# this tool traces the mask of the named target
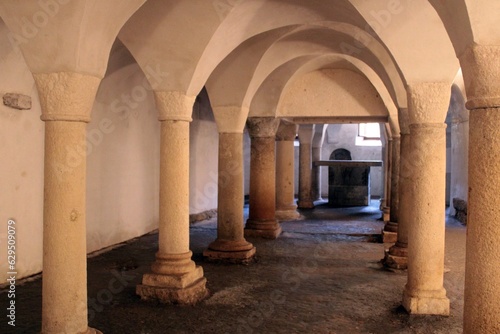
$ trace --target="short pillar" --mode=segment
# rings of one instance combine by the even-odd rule
[[[163,303],[194,304],[207,296],[206,283],[202,267],[196,265],[191,259],[192,253],[189,248],[189,127],[194,99],[177,92],[155,92],[156,103],[160,114],[159,119],[161,121],[160,194],[159,250],[156,254],[156,259],[151,267],[151,273],[144,274],[141,284],[136,287],[136,292],[144,300],[156,300]]]
[[[314,208],[314,204],[311,194],[312,155],[312,141],[314,133],[314,125],[304,124],[299,126],[299,129],[298,133],[300,145],[299,150],[299,190],[298,209],[310,209]]]
[[[298,126],[294,124],[282,121],[278,129],[276,136],[276,219],[281,220],[291,220],[299,218],[300,215],[297,211],[297,205],[295,205],[294,178],[294,143],[298,128]]]
[[[412,170],[411,166],[412,164],[410,152],[410,137],[408,123],[405,127],[401,126],[400,147],[400,161],[397,168],[399,172],[397,178],[399,179],[398,190],[399,196],[398,217],[398,221],[397,239],[396,244],[389,248],[385,255],[383,263],[388,268],[400,270],[407,270],[408,260],[408,228],[410,216],[412,214],[411,181],[410,181]],[[407,114],[407,110],[402,111]]]
[[[423,314],[448,315],[450,306],[443,284],[444,276],[445,224],[445,184],[446,150],[446,125],[444,121],[450,98],[450,86],[446,83],[422,83],[408,88],[411,142],[410,159],[412,166],[411,190],[412,207],[408,229],[409,238],[408,249],[408,279],[403,296],[403,305],[410,314]]]
[[[245,228],[245,237],[261,237],[271,239],[276,239],[281,233],[281,227],[275,217],[276,203],[276,189],[275,179],[276,175],[275,150],[275,138],[279,123],[279,119],[267,117],[248,118],[247,126],[251,140],[250,184],[250,197],[249,216]]]
[[[460,60],[462,65],[468,100],[466,107],[470,110],[469,165],[469,188],[465,282],[464,305],[464,334],[489,333],[500,333],[500,201],[499,197],[500,187],[500,70],[498,63],[500,56],[500,46],[473,46],[468,49]]]
[[[88,327],[87,312],[87,268],[86,245],[86,154],[78,154],[76,158],[72,152],[86,152],[86,123],[90,121],[90,115],[95,96],[101,79],[93,76],[69,72],[34,75],[42,108],[42,119],[45,123],[44,192],[43,227],[43,268],[42,291],[42,333],[101,333]]]
[[[217,231],[217,239],[209,245],[208,249],[204,251],[204,255],[208,260],[232,263],[246,263],[251,262],[255,254],[256,250],[254,246],[244,238],[243,208],[244,204],[243,172],[244,168],[243,161],[243,132],[230,133],[219,133],[219,165],[218,188]]]

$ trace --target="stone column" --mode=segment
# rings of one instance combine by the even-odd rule
[[[399,196],[399,185],[400,141],[400,137],[393,136],[390,141],[387,149],[390,150],[389,159],[388,158],[390,166],[388,173],[390,185],[388,191],[390,192],[389,201],[389,209],[387,213],[387,217],[383,217],[386,222],[383,232],[383,239],[384,243],[393,243],[397,242],[398,225],[397,214],[398,216]]]
[[[42,333],[101,333],[88,327],[87,314],[86,202],[86,123],[90,121],[90,116],[95,96],[101,79],[90,75],[67,72],[44,74],[34,74],[42,109],[41,119],[45,122],[44,193],[43,230],[43,269],[42,292]]]
[[[393,136],[392,141],[391,167],[391,184],[390,191],[391,189],[390,214],[390,222],[397,224],[399,215],[399,185],[400,165],[400,161],[401,141],[400,136]],[[397,227],[396,230],[397,233]]]
[[[384,172],[384,198],[385,200],[384,205],[382,208],[383,211],[382,218],[385,223],[385,225],[382,231],[383,243],[395,243],[397,240],[397,224],[391,223],[390,220],[391,191],[392,183],[392,155],[393,141],[392,137],[388,137],[386,143],[385,151]]]
[[[411,145],[411,141],[409,125],[409,117],[407,109],[401,109],[399,113],[400,129],[401,127],[399,163],[395,170],[399,170],[399,174],[397,177],[399,181],[398,189],[399,195],[398,219],[397,221],[398,227],[397,232],[397,242],[386,252],[384,260],[384,265],[389,268],[401,270],[407,269],[408,261],[408,228],[411,215],[413,202],[411,196],[411,184],[412,168],[413,162],[410,155]]]
[[[470,111],[469,164],[469,188],[465,283],[464,319],[464,333],[468,334],[477,333],[500,333],[500,197],[500,82],[500,46],[476,46],[468,48],[460,60],[463,70],[468,101],[466,105]]]
[[[250,182],[250,195],[249,216],[245,228],[245,236],[275,239],[281,234],[281,227],[277,221],[275,216],[276,204],[276,187],[275,138],[279,123],[279,119],[268,117],[248,118],[247,125],[251,141]]]
[[[204,255],[208,260],[232,263],[247,263],[252,261],[256,251],[255,247],[244,238],[244,227],[243,216],[244,196],[243,177],[244,173],[243,154],[243,132],[246,116],[235,120],[230,115],[242,114],[239,108],[214,108],[219,134],[219,164],[218,189],[217,234],[217,239],[209,245],[208,249],[204,251]]]
[[[324,124],[320,125],[315,125],[315,132],[313,136],[312,147],[312,162],[311,187],[311,196],[313,201],[322,200],[321,195],[321,166],[314,166],[314,161],[321,161],[321,150],[322,148],[324,135],[323,134]]]
[[[303,209],[310,209],[315,208],[311,194],[312,155],[311,151],[312,145],[311,146],[314,133],[314,125],[304,124],[299,126],[299,130],[298,133],[300,145],[299,154],[299,193],[298,208]]]
[[[446,296],[446,291],[443,286],[445,238],[445,188],[446,154],[446,126],[444,122],[450,99],[450,85],[446,83],[420,83],[408,86],[408,95],[410,119],[412,176],[411,181],[412,197],[412,207],[408,229],[409,238],[408,249],[408,279],[403,296],[403,305],[410,314],[426,314],[449,315],[449,300]]]
[[[290,220],[299,218],[301,215],[296,211],[297,207],[294,202],[295,198],[294,185],[294,141],[298,130],[298,126],[294,124],[282,121],[278,129],[276,136],[276,218],[279,220]]]
[[[160,190],[159,237],[159,249],[156,255],[156,259],[151,267],[151,273],[144,274],[141,284],[136,287],[136,292],[144,300],[157,300],[163,303],[194,304],[207,296],[206,283],[202,267],[195,265],[191,258],[192,254],[189,248],[189,125],[191,118],[194,97],[189,97],[179,92],[155,92],[156,105],[159,111],[159,119],[161,123]]]

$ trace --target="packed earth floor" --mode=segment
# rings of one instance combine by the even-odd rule
[[[314,210],[302,211],[303,220],[282,223],[283,233],[277,240],[249,239],[257,248],[257,261],[248,265],[229,265],[204,261],[201,253],[216,236],[216,218],[193,224],[191,228],[191,247],[196,262],[203,266],[210,296],[195,306],[164,305],[153,302],[143,302],[135,293],[135,287],[152,264],[158,245],[156,232],[125,243],[109,251],[88,258],[89,325],[107,334],[204,333],[372,333],[377,334],[400,333],[462,333],[462,320],[465,253],[465,228],[452,218],[448,218],[446,233],[445,287],[451,302],[451,313],[449,317],[427,316],[410,316],[399,306],[406,279],[404,271],[396,273],[382,269],[380,261],[389,245],[380,243],[380,231],[384,224],[379,219],[378,201],[372,201],[372,206],[354,208],[334,209],[321,202]],[[16,305],[16,329],[7,328],[6,319],[2,321],[0,333],[39,333],[41,324],[41,278],[36,278],[17,286]],[[3,290],[0,296],[5,304],[6,294]]]

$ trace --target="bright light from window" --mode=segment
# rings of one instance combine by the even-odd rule
[[[380,139],[380,127],[379,123],[360,123],[358,126],[358,134],[355,145],[360,146],[382,146],[382,143]]]

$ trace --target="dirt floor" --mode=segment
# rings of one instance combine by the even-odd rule
[[[364,333],[462,333],[462,317],[465,250],[465,228],[451,218],[447,223],[446,246],[446,265],[445,284],[451,303],[451,315],[447,317],[425,316],[410,316],[399,306],[405,281],[405,273],[395,273],[384,270],[379,262],[388,246],[377,242],[383,223],[377,220],[381,215],[374,200],[374,205],[365,208],[331,209],[322,204],[313,210],[303,212],[305,220],[282,223],[284,233],[276,240],[249,239],[257,248],[257,261],[249,265],[225,265],[205,262],[200,254],[216,236],[216,219],[194,224],[191,229],[191,243],[195,261],[203,266],[210,291],[210,297],[196,306],[177,306],[142,302],[135,292],[135,285],[140,282],[142,274],[148,271],[157,249],[157,234],[147,235],[98,256],[90,258],[88,262],[89,326],[111,334],[198,333]],[[1,322],[0,333],[39,333],[41,321],[41,279],[18,285],[16,331],[7,328],[5,319]],[[123,286],[108,286],[117,279]],[[1,293],[2,306],[7,295]]]

